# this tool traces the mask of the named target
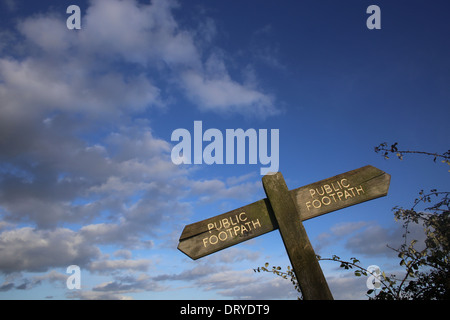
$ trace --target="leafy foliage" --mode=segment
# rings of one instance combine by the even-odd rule
[[[397,248],[388,247],[396,252],[399,259],[399,265],[404,268],[404,273],[400,275],[392,274],[388,276],[383,271],[377,278],[381,285],[379,289],[371,289],[366,292],[369,299],[380,300],[409,300],[414,299],[427,300],[450,299],[450,192],[443,192],[433,189],[428,192],[420,191],[411,208],[407,209],[397,206],[393,208],[395,221],[401,221],[404,232],[402,236],[404,240],[402,245]],[[432,156],[435,163],[437,158],[443,158],[443,162],[450,165],[450,150],[442,154],[431,153],[418,151],[399,150],[396,143],[388,147],[385,142],[374,148],[376,152],[382,152],[387,160],[389,153],[395,153],[398,158],[402,160],[404,154],[409,153],[423,154]],[[353,257],[347,262],[334,254],[331,258],[324,258],[317,256],[318,260],[326,260],[338,262],[343,270],[352,270],[355,276],[369,276],[369,271],[361,266],[359,260]],[[253,270],[257,272],[271,272],[286,279],[290,279],[295,288],[300,293],[299,299],[301,299],[301,290],[292,268],[288,266],[286,272],[281,270],[279,266],[268,270],[269,262],[265,266]],[[409,230],[412,223],[422,225],[426,237],[423,249],[418,249],[417,239],[409,239],[410,232]],[[421,205],[424,209],[420,210]]]
[[[434,189],[429,193],[425,194],[422,189],[419,193],[419,197],[415,199],[414,204],[411,209],[404,209],[400,207],[394,207],[394,216],[396,220],[403,221],[404,236],[404,242],[398,249],[390,248],[398,253],[400,260],[400,265],[405,267],[406,274],[396,289],[394,298],[399,299],[450,299],[450,267],[449,263],[450,255],[450,192],[439,192]],[[425,248],[421,250],[416,249],[417,239],[408,240],[409,226],[411,223],[422,224],[426,235]],[[431,203],[433,198],[438,201],[431,206],[426,208],[422,211],[417,210],[418,205],[422,203]]]
[[[299,293],[298,299],[301,300],[302,298],[302,293],[297,280],[295,274],[293,270],[290,266],[287,266],[287,270],[285,271],[281,271],[281,267],[279,266],[272,266],[271,270],[270,268],[269,270],[269,264],[267,261],[263,267],[258,267],[257,269],[253,269],[255,273],[256,272],[270,272],[285,279],[289,279],[297,292]]]
[[[450,203],[450,192],[440,192],[433,190],[426,195],[422,190],[411,209],[393,208],[395,219],[402,221],[404,243],[398,248],[389,247],[397,252],[400,266],[405,267],[403,276],[392,274],[388,276],[383,271],[378,278],[381,284],[380,290],[367,290],[368,299],[384,300],[428,299],[450,299],[450,213],[449,209]],[[352,256],[348,262],[334,255],[330,258],[317,257],[319,261],[334,261],[340,263],[340,268],[347,270],[352,270],[357,277],[369,275],[369,271],[360,265],[360,261]],[[273,266],[270,270],[267,262],[264,267],[255,268],[254,272],[269,272],[290,280],[300,295],[298,298],[301,299],[301,289],[292,269],[289,265],[286,271],[282,271],[280,266]],[[417,249],[417,239],[408,240],[408,230],[411,223],[422,224],[426,235],[425,248],[421,250]],[[439,201],[423,211],[415,210],[420,203],[429,203],[434,196]]]
[[[376,153],[381,153],[385,159],[389,159],[389,154],[395,154],[400,160],[404,160],[403,159],[404,154],[420,154],[430,156],[432,156],[435,163],[438,158],[442,158],[441,162],[450,165],[450,150],[447,151],[441,154],[437,153],[433,153],[422,151],[403,150],[399,150],[397,141],[389,147],[385,141],[374,148]]]

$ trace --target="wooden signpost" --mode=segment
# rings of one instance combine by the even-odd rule
[[[262,181],[267,198],[217,216],[186,226],[180,236],[178,249],[194,260],[274,230],[279,229],[294,271],[301,289],[304,299],[333,299],[313,249],[303,226],[303,221],[334,211],[366,201],[387,195],[390,181],[390,175],[372,166],[366,166],[289,191],[281,173],[263,176]]]

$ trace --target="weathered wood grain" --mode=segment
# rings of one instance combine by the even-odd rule
[[[190,257],[194,260],[236,244],[253,238],[274,230],[279,228],[274,217],[267,199],[263,199],[256,202],[220,215],[186,226],[181,235],[178,249]],[[210,230],[211,224],[215,226]],[[239,217],[245,219],[243,222]],[[245,215],[240,214],[245,213]]]
[[[214,217],[185,226],[180,238],[178,249],[193,259],[197,259],[210,254],[277,229],[278,224],[269,201],[265,198],[248,205]],[[390,175],[370,165],[289,191],[289,193],[301,211],[301,215],[298,219],[303,221],[334,211],[366,201],[387,195],[390,181]],[[235,218],[244,212],[243,221]],[[210,227],[212,223],[214,226],[211,230]]]
[[[302,211],[302,221],[307,220],[337,210],[387,195],[390,183],[390,175],[372,166],[369,165],[364,167],[357,169],[326,179],[295,189],[290,191],[296,201],[298,206]]]
[[[301,220],[301,212],[297,207],[287,187],[283,175],[279,172],[273,175],[267,175],[262,178],[263,186],[279,226],[280,233],[303,296],[304,300],[332,300],[333,298],[327,283]]]

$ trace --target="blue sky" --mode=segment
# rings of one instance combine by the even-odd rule
[[[388,196],[307,221],[305,227],[316,252],[326,258],[336,254],[346,259],[357,256],[365,267],[375,263],[388,274],[401,270],[393,252],[385,246],[400,244],[402,231],[390,211],[396,205],[409,207],[420,190],[449,188],[447,166],[416,155],[386,161],[372,149],[381,142],[398,143],[403,149],[445,152],[449,144],[448,121],[450,114],[449,4],[445,1],[249,1],[152,1],[118,0],[35,2],[0,0],[0,299],[291,299],[296,297],[290,282],[268,274],[256,274],[251,270],[267,262],[284,267],[289,264],[279,233],[275,231],[193,262],[176,249],[183,226],[223,213],[265,197],[259,172],[261,164],[225,165],[174,165],[170,159],[172,131],[182,127],[193,133],[194,121],[202,121],[203,129],[279,129],[279,169],[292,189],[370,164],[392,175]],[[366,279],[338,269],[337,263],[321,263],[333,294],[338,299],[364,299]],[[81,290],[66,288],[66,267],[75,264],[81,268]],[[68,30],[66,8],[73,3],[81,8],[81,30]],[[368,30],[366,8],[373,3],[381,8],[381,30]]]

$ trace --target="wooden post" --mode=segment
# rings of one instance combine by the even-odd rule
[[[194,223],[185,226],[179,240],[178,249],[194,260],[272,231],[278,229],[278,225],[268,198],[265,198],[231,211]],[[387,195],[390,182],[390,175],[372,166],[363,167],[289,191],[289,192],[297,207],[297,217],[303,221],[331,212],[363,202]]]
[[[264,176],[262,180],[267,198],[255,202],[234,210],[185,226],[179,240],[178,249],[194,260],[274,230],[279,229],[295,274],[302,292],[304,299],[333,299],[313,249],[303,226],[302,221],[373,199],[387,195],[390,182],[390,175],[369,165],[289,191],[281,173]]]
[[[333,298],[314,251],[308,237],[305,229],[302,223],[301,213],[288,189],[282,174],[279,172],[272,175],[267,175],[262,178],[263,186],[277,221],[281,235],[299,285],[304,299],[307,300],[332,300]]]

